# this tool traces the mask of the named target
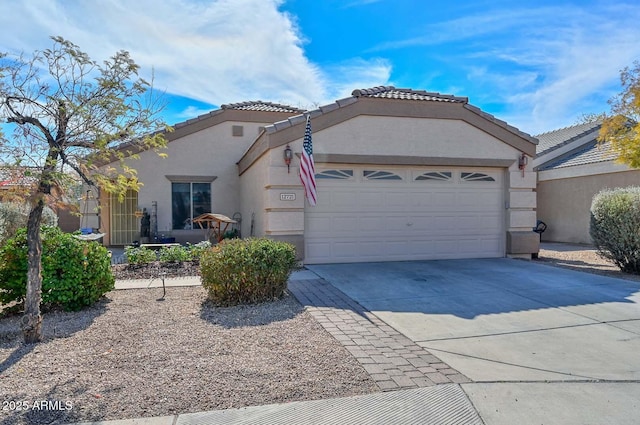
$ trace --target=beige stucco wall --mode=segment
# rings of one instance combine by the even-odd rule
[[[303,260],[304,254],[303,236],[304,228],[304,193],[299,177],[299,165],[298,158],[294,158],[288,171],[283,159],[283,149],[277,148],[269,151],[263,155],[247,170],[240,176],[241,188],[241,213],[243,217],[242,230],[242,236],[247,237],[251,235],[251,217],[254,216],[254,227],[253,236],[259,237],[264,236],[293,243],[296,248],[298,258]],[[286,200],[282,200],[281,195],[285,195]]]
[[[523,173],[518,167],[518,162],[514,161],[507,171],[507,178],[505,186],[505,190],[508,192],[506,205],[507,211],[507,231],[518,232],[530,232],[535,225],[536,221],[536,197],[535,193],[536,183],[536,173],[531,169],[530,160]]]
[[[377,157],[393,156],[437,158],[475,158],[506,161],[505,174],[505,241],[508,233],[523,237],[528,241],[525,245],[529,253],[537,252],[537,239],[529,236],[536,221],[536,174],[528,163],[524,175],[518,168],[519,151],[488,134],[460,120],[390,117],[359,116],[334,126],[313,133],[314,155],[347,155]],[[269,150],[242,175],[243,207],[243,216],[254,210],[256,216],[256,236],[267,235],[299,242],[304,236],[304,193],[299,177],[299,155],[302,151],[304,127],[301,126],[300,137],[290,143],[294,156],[289,175],[283,160],[283,145]],[[245,189],[261,187],[266,188],[265,197],[245,193]],[[280,194],[295,194],[295,201],[281,200]],[[265,226],[258,232],[258,222]],[[265,214],[263,220],[258,220],[261,214]]]
[[[548,227],[542,238],[545,241],[565,242],[591,244],[591,239],[589,235],[590,209],[593,196],[603,189],[630,186],[640,184],[640,170],[630,170],[620,172],[545,180],[547,172],[541,172],[537,190],[538,218],[546,223]]]
[[[339,125],[328,128],[313,134],[314,152],[320,154],[324,153],[394,155],[432,156],[439,157],[464,157],[514,159],[517,152],[514,148],[503,143],[494,137],[460,120],[394,117],[358,116]]]
[[[172,213],[171,182],[167,176],[203,176],[217,177],[211,184],[212,212],[226,215],[230,217],[236,212],[240,212],[240,182],[236,162],[256,138],[260,127],[269,123],[255,123],[226,121],[170,142],[163,152],[167,154],[168,158],[160,158],[156,152],[150,151],[141,152],[138,160],[128,160],[129,164],[137,170],[139,180],[143,184],[138,196],[139,209],[146,208],[151,212],[153,200],[157,202],[158,233],[173,236],[180,242],[196,242],[204,239],[203,230],[172,230]],[[243,136],[232,136],[232,125],[240,125],[244,127]],[[108,209],[104,209],[107,215]]]
[[[265,188],[267,180],[268,157],[265,155],[259,159],[253,166],[240,176],[240,210],[242,217],[241,233],[242,237],[259,236],[264,235],[265,205],[264,201],[265,193]],[[253,217],[253,234],[251,231],[252,215]]]

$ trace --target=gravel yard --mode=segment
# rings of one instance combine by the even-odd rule
[[[169,288],[165,301],[157,301],[162,291],[158,289],[113,291],[94,307],[77,313],[56,312],[45,315],[45,343],[23,347],[17,316],[0,319],[0,403],[0,424],[53,424],[90,420],[106,420],[166,415],[256,405],[364,394],[378,391],[377,387],[357,361],[289,296],[279,301],[246,307],[215,308],[206,303],[206,293],[201,287]],[[59,404],[52,410],[35,410],[34,404],[42,399]],[[12,402],[27,403],[28,410],[16,411]]]
[[[557,243],[548,243],[542,243],[537,261],[560,267],[572,269],[580,271],[635,281],[640,281],[640,276],[621,272],[619,268],[613,264],[610,260],[602,258],[592,246]]]
[[[70,422],[158,416],[264,404],[345,396],[377,392],[378,388],[354,358],[332,337],[290,296],[276,302],[244,307],[216,308],[206,303],[206,292],[200,287],[169,288],[165,301],[159,301],[161,289],[113,291],[92,308],[76,313],[53,312],[45,315],[45,343],[23,347],[19,326],[19,316],[0,318],[0,404],[0,425],[27,424],[57,424]],[[537,261],[551,265],[638,281],[640,277],[622,273],[609,261],[602,258],[589,246],[543,243]],[[122,265],[114,266],[116,278],[152,278],[165,271],[168,276],[194,275],[193,266],[163,270],[156,264],[143,270]],[[40,404],[43,400],[49,403],[45,409]]]

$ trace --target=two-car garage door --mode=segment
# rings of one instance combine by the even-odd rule
[[[338,166],[324,167],[317,165],[318,204],[314,207],[307,206],[305,210],[305,264],[324,263],[494,257],[504,257],[504,233],[503,170],[486,168],[426,168],[362,166]]]

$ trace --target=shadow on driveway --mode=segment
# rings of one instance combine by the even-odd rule
[[[532,262],[501,258],[494,259],[319,265],[307,266],[310,270],[333,285],[368,311],[418,344],[432,352],[452,367],[475,381],[578,380],[640,380],[640,361],[636,353],[640,350],[640,283],[554,267]]]
[[[376,311],[410,312],[441,315],[451,315],[465,319],[473,319],[479,316],[562,307],[569,307],[610,303],[628,304],[636,319],[640,317],[639,300],[640,282],[636,282],[577,272],[530,262],[508,259],[477,259],[473,260],[445,260],[409,262],[337,264],[307,266],[310,270],[326,280],[369,310]]]

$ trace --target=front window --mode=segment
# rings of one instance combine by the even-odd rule
[[[172,183],[172,213],[173,229],[193,229],[192,223],[194,218],[204,213],[211,212],[211,183]]]

